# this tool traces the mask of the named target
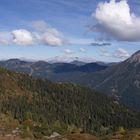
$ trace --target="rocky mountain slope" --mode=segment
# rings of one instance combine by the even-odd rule
[[[140,109],[140,51],[138,51],[131,57],[125,61],[121,63],[111,67],[101,72],[94,73],[92,74],[88,74],[82,77],[80,80],[80,78],[77,80],[83,84],[90,86],[88,87],[93,87],[100,91],[102,91],[107,94],[117,96],[118,99],[122,102],[130,106]]]

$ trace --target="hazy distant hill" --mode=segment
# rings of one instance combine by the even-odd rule
[[[61,73],[65,73],[70,72],[74,73],[81,72],[91,72],[100,71],[105,69],[109,66],[107,65],[95,63],[86,63],[79,61],[74,61],[70,63],[51,63],[53,64],[44,61],[30,62],[22,61],[18,59],[9,59],[11,60],[1,61],[0,62],[0,66],[13,71],[20,72],[24,72],[33,76],[43,78],[48,78],[54,75]]]
[[[78,66],[81,66],[86,64],[86,62],[78,61],[79,60],[75,60],[69,63],[74,64]]]

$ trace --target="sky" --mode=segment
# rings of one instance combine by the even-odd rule
[[[66,0],[0,0],[0,59],[21,58],[19,59],[34,60],[59,61],[70,61],[75,60],[90,61],[88,62],[94,61],[117,62],[122,61],[128,58],[132,54],[140,49],[140,0],[70,0],[72,1]]]

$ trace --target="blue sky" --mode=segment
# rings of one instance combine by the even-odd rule
[[[0,0],[0,59],[19,58],[42,60],[47,60],[50,58],[55,58],[63,61],[66,58],[70,60],[75,59],[76,56],[83,60],[96,61],[105,61],[109,62],[114,61],[121,61],[129,57],[131,54],[140,49],[140,29],[135,29],[136,27],[140,27],[140,2],[137,0],[130,0],[123,2],[112,0],[71,0],[73,1],[65,0]],[[122,9],[118,12],[117,6]],[[125,15],[119,15],[122,11]],[[109,12],[109,16],[107,15]]]

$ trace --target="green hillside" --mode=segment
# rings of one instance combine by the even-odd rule
[[[119,105],[111,99],[101,94],[89,89],[74,85],[57,83],[53,83],[47,80],[35,79],[27,75],[10,72],[4,69],[0,69],[0,113],[1,125],[4,131],[15,129],[15,128],[20,126],[21,130],[31,130],[34,137],[43,137],[44,135],[48,135],[54,132],[57,132],[61,134],[67,133],[80,132],[87,132],[92,133],[98,135],[103,135],[107,134],[116,130],[121,126],[125,128],[133,128],[140,127],[140,113],[135,112],[128,109]]]

